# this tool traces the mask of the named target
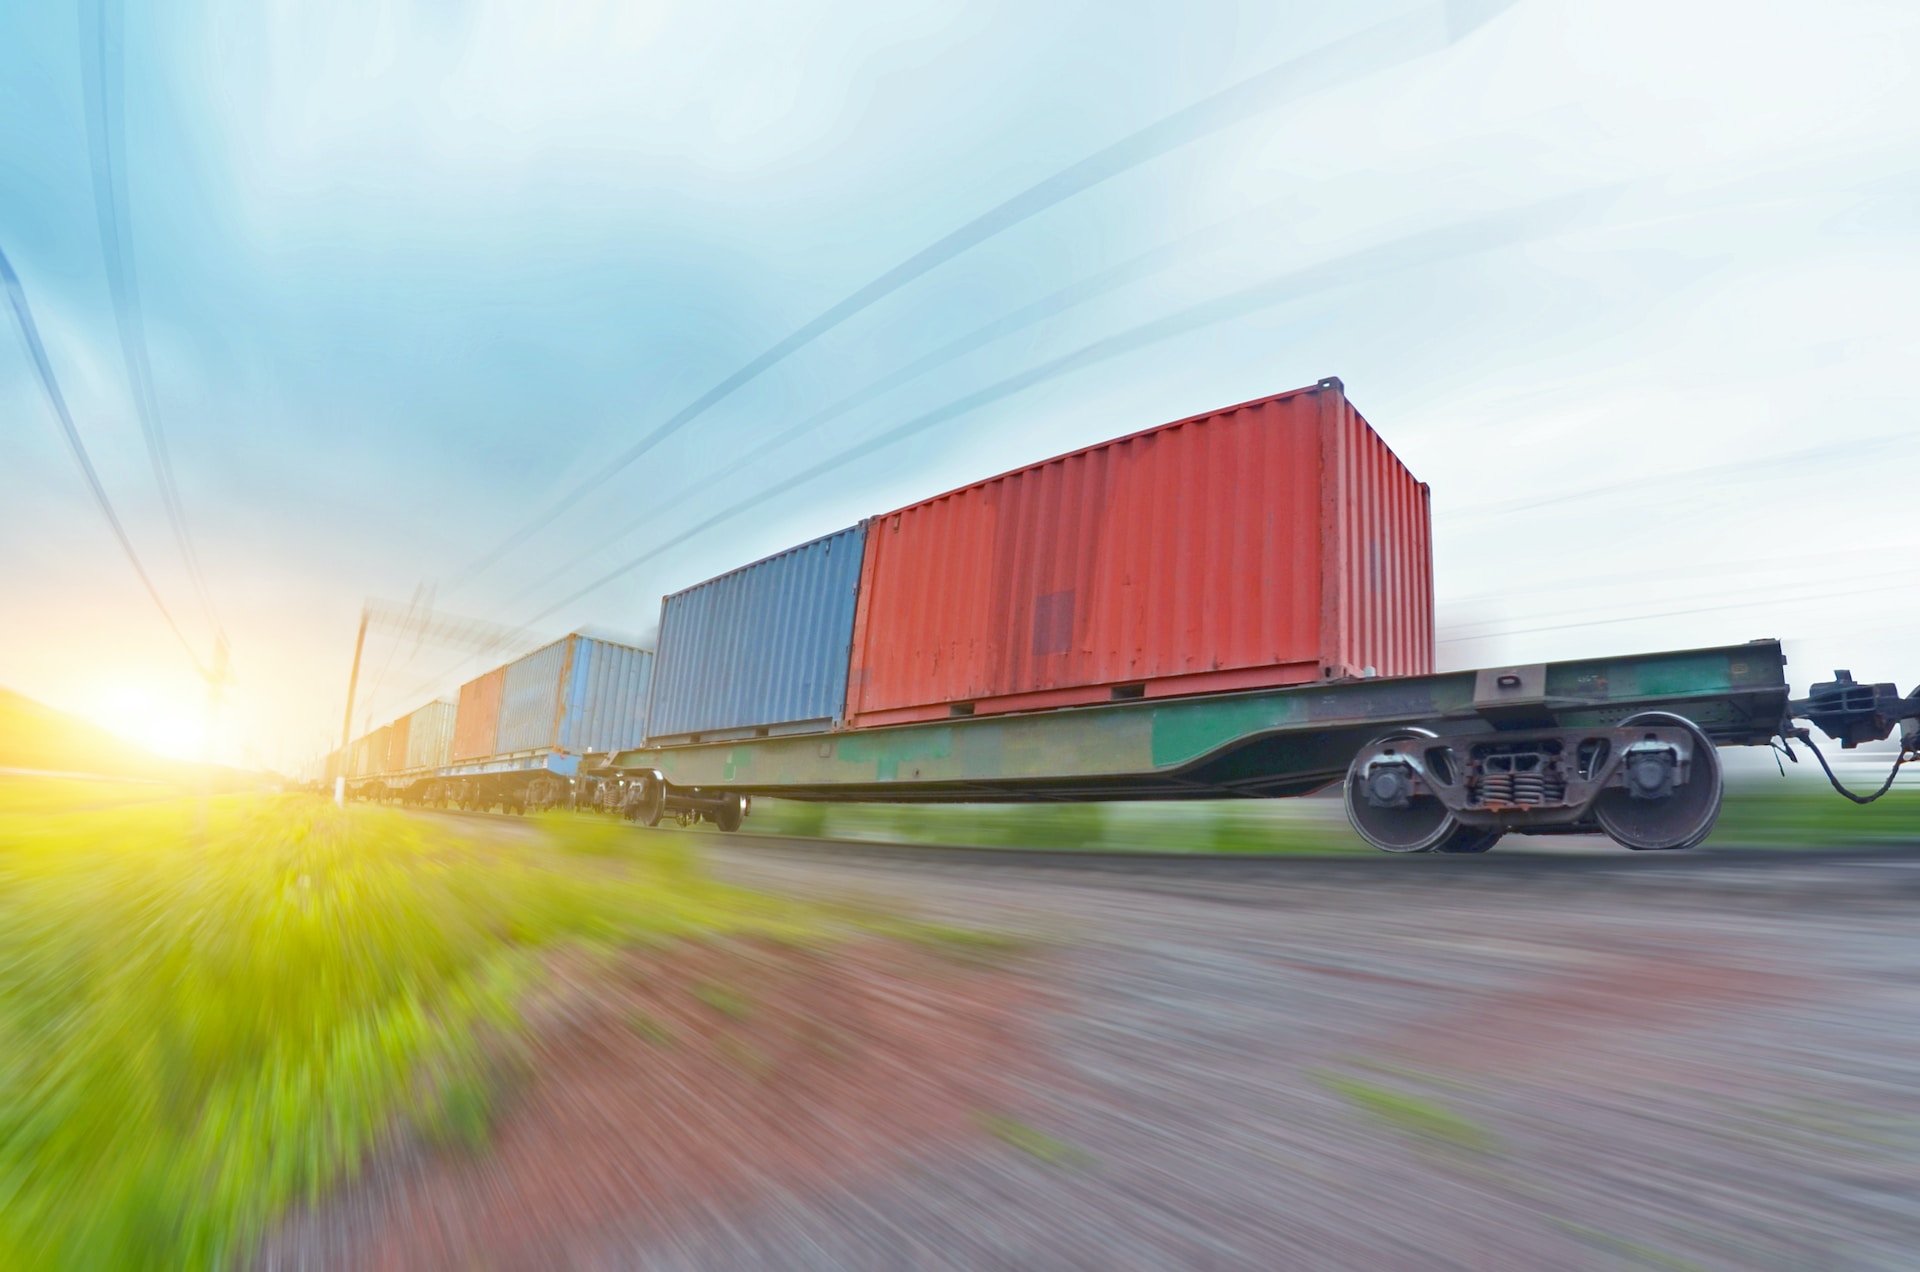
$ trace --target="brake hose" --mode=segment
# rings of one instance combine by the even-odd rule
[[[1802,728],[1793,731],[1793,735],[1806,744],[1813,753],[1833,787],[1839,794],[1859,805],[1870,804],[1887,793],[1892,787],[1902,766],[1911,760],[1920,759],[1920,749],[1903,749],[1897,757],[1885,781],[1878,790],[1869,795],[1856,794],[1843,786],[1813,740],[1809,730]]]

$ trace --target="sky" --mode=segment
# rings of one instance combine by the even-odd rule
[[[0,683],[165,751],[293,770],[337,742],[357,619],[370,596],[530,631],[646,637],[664,593],[889,507],[1081,445],[1332,376],[1432,493],[1443,668],[1784,638],[1797,691],[1839,666],[1907,687],[1920,673],[1920,416],[1920,10],[1909,3],[1288,2],[1064,0],[740,4],[505,0],[56,0],[0,8],[0,234],[79,436],[187,647],[171,635],[90,495],[10,313],[0,309]],[[499,661],[373,632],[353,730],[395,718]],[[230,641],[231,676],[209,741],[203,678],[219,630]]]

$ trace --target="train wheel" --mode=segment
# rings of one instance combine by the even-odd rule
[[[740,795],[730,793],[721,797],[721,801],[711,814],[711,818],[716,827],[723,832],[730,833],[737,832],[743,824],[745,813],[745,801]]]
[[[1463,850],[1443,848],[1463,829],[1450,812],[1435,796],[1409,794],[1410,770],[1403,764],[1395,764],[1394,757],[1404,746],[1416,745],[1436,736],[1427,730],[1409,729],[1381,736],[1362,748],[1350,766],[1345,785],[1345,803],[1349,822],[1364,841],[1385,852],[1404,853]]]
[[[638,781],[627,810],[631,819],[646,827],[656,827],[660,823],[665,807],[665,790],[662,782],[651,776],[643,776]]]
[[[1655,760],[1641,766],[1628,759],[1627,781],[1650,793],[1668,787],[1665,794],[1636,794],[1632,788],[1608,788],[1595,803],[1593,813],[1601,829],[1617,842],[1633,850],[1680,850],[1694,848],[1708,836],[1719,816],[1723,794],[1722,771],[1715,746],[1695,724],[1684,717],[1664,712],[1645,712],[1621,721],[1620,728],[1646,727],[1683,728],[1692,736],[1692,758],[1687,783],[1671,786],[1670,767]]]
[[[1480,854],[1488,851],[1505,835],[1502,829],[1461,825],[1448,840],[1436,846],[1432,851],[1447,854]]]

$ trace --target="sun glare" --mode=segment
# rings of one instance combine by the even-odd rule
[[[201,760],[206,739],[205,703],[144,686],[121,686],[106,689],[96,695],[85,714],[92,722],[152,752],[172,759]]]

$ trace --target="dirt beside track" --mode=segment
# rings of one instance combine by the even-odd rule
[[[475,1141],[397,1145],[369,1179],[287,1226],[259,1261],[264,1266],[391,1270],[570,1267],[637,1233],[677,1230],[774,1195],[804,1194],[826,1179],[883,1175],[928,1146],[971,1138],[980,1111],[1007,1104],[1017,1075],[1035,1065],[1029,1035],[1037,989],[1032,979],[907,941],[861,940],[821,948],[764,942],[681,943],[605,961],[576,957],[562,961],[530,1009],[529,1040],[494,1057],[487,1133]]]
[[[546,1068],[484,1161],[402,1167],[286,1233],[265,1266],[452,1266],[620,1268],[1920,1268],[1920,861],[1895,856],[1600,870],[1550,860],[1531,870],[1283,867],[1221,875],[1030,868],[801,852],[704,835],[723,874],[755,887],[866,901],[1026,937],[1029,951],[1010,964],[860,951],[831,990],[802,991],[805,969],[763,968],[759,998],[793,1005],[759,1027],[797,1038],[849,993],[877,1020],[845,1053],[807,1052],[787,1077],[774,1061],[714,1086],[714,1043],[680,1048],[664,1068],[608,1031],[664,978],[639,972],[617,1006],[546,1031]],[[624,1167],[602,1125],[645,1126],[648,1169]],[[693,1124],[643,1111],[707,1109]],[[590,1177],[590,1203],[568,1195]]]

